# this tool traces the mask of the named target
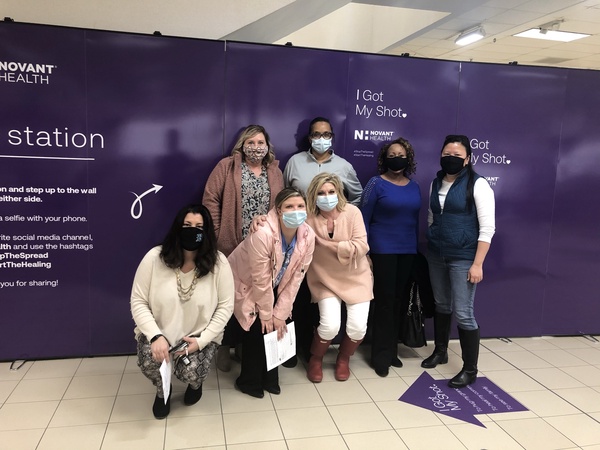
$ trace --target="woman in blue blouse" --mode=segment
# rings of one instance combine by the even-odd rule
[[[397,354],[400,314],[400,298],[405,289],[417,251],[418,231],[418,220],[421,203],[420,189],[417,183],[408,177],[415,172],[416,164],[412,145],[405,139],[399,138],[385,144],[378,155],[378,170],[380,175],[370,179],[363,192],[361,207],[367,231],[374,278],[374,313],[372,319],[372,331],[371,364],[377,374],[382,377],[388,376],[390,366],[402,367],[402,363]]]

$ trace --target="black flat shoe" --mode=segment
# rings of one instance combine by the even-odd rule
[[[298,360],[296,355],[294,355],[294,356],[282,363],[282,366],[287,368],[291,368],[296,367]]]
[[[170,394],[165,405],[164,398],[159,398],[157,394],[154,402],[152,409],[155,419],[164,419],[169,415],[170,411]]]
[[[374,369],[377,375],[381,377],[387,377],[389,373],[389,368],[385,367],[386,368],[376,368]]]
[[[264,391],[256,389],[257,390],[244,389],[238,385],[237,380],[234,384],[234,387],[241,392],[250,396],[253,397],[261,399],[264,398]]]
[[[394,367],[399,368],[403,367],[403,363],[402,362],[398,357],[394,357],[391,362],[391,365]]]
[[[195,404],[201,399],[202,395],[202,385],[200,385],[198,389],[193,389],[189,384],[184,395],[184,404],[188,406],[194,405]]]
[[[275,386],[264,387],[264,391],[265,390],[270,393],[275,395],[279,395],[281,393],[281,389],[279,385],[273,385]]]

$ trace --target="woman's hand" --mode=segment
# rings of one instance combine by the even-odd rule
[[[178,356],[195,352],[199,350],[199,347],[197,343],[196,338],[187,336],[186,336],[181,339],[188,343],[188,346],[183,351],[177,352],[174,353],[175,356]]]
[[[262,227],[267,220],[267,216],[265,215],[259,215],[254,217],[252,221],[249,229],[250,233],[254,233],[254,232],[258,231],[259,227]]]
[[[287,328],[286,324],[284,320],[281,320],[275,317],[273,317],[273,325],[275,330],[277,330],[277,340],[281,340],[287,332]]]
[[[160,336],[159,338],[154,341],[151,345],[151,354],[154,361],[161,363],[164,359],[164,361],[169,362],[169,344],[167,340],[164,336]]]
[[[189,336],[182,337],[184,341],[188,342],[188,353],[192,353],[200,350],[199,349],[199,348],[196,337],[190,336]]]
[[[267,334],[273,331],[274,329],[273,323],[273,319],[266,320],[262,320],[261,318],[261,322],[262,332],[263,334]]]
[[[468,272],[468,278],[467,278],[471,283],[476,284],[482,281],[483,279],[483,270],[482,265],[477,264],[473,263]]]

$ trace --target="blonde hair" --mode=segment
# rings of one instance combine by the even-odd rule
[[[264,136],[268,151],[262,161],[262,163],[265,167],[271,164],[275,160],[274,147],[271,145],[269,136],[264,127],[257,125],[249,125],[241,132],[235,145],[232,151],[232,156],[238,153],[241,155],[242,161],[245,161],[245,154],[243,151],[243,147],[246,140],[252,138],[261,132]]]
[[[309,214],[318,215],[320,211],[316,203],[319,189],[326,183],[331,183],[335,188],[338,198],[338,202],[336,209],[341,212],[344,208],[347,202],[344,192],[343,184],[338,176],[334,174],[323,172],[313,178],[307,190],[306,196],[307,198],[307,211]]]

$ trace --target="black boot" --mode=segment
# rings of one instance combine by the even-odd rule
[[[480,338],[480,331],[478,327],[476,330],[464,330],[459,327],[458,329],[462,352],[463,366],[462,370],[453,378],[449,381],[448,385],[453,388],[462,388],[472,383],[476,380],[478,371],[477,366],[479,352]]]
[[[158,394],[155,396],[155,400],[153,404],[153,413],[156,419],[164,419],[169,415],[170,411],[170,402],[171,392],[170,392],[165,404],[164,397],[159,397]],[[172,385],[171,388],[172,391]]]
[[[194,405],[195,404],[199,401],[202,396],[202,384],[196,389],[193,388],[191,384],[189,384],[185,392],[184,397],[184,404],[188,406]]]
[[[434,368],[439,364],[446,364],[448,361],[448,354],[447,352],[449,339],[451,320],[452,315],[448,314],[436,313],[434,317],[434,335],[435,349],[431,356],[422,361],[421,367],[426,368]]]

